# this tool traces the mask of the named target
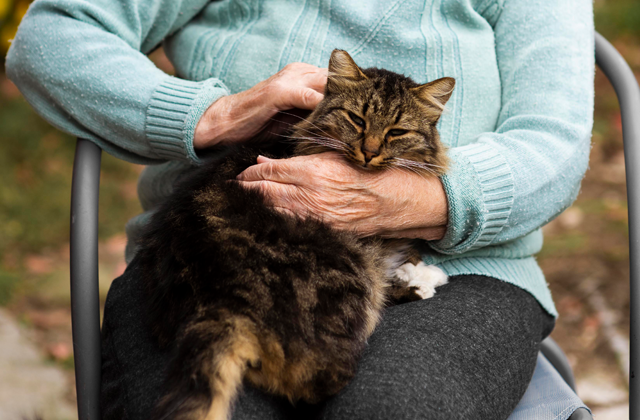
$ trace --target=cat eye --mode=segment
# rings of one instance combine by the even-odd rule
[[[355,124],[364,129],[366,126],[366,124],[364,120],[353,113],[352,112],[348,112],[348,114],[351,119]]]
[[[390,136],[395,137],[403,135],[407,133],[408,132],[407,130],[397,129],[392,129],[387,132],[387,135]]]

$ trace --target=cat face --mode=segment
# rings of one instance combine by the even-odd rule
[[[397,167],[440,176],[446,171],[447,161],[444,147],[441,143],[435,126],[453,90],[455,82],[453,78],[445,78],[421,85],[404,76],[381,69],[360,69],[345,51],[333,50],[329,65],[329,75],[324,99],[307,119],[297,125],[293,135],[297,142],[296,154],[312,154],[332,150],[340,152],[355,165],[370,170]]]

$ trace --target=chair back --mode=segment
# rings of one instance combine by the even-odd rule
[[[640,419],[640,386],[638,382],[640,378],[636,377],[635,373],[640,366],[640,344],[638,340],[640,336],[640,327],[638,305],[640,301],[640,253],[640,166],[635,164],[640,162],[640,88],[633,72],[619,52],[602,36],[596,32],[595,41],[596,63],[609,80],[614,88],[620,105],[626,172],[629,227],[630,292],[630,359],[629,386],[630,420]]]

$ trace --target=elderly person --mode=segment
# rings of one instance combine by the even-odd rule
[[[223,152],[226,146],[259,136],[283,110],[312,109],[322,100],[329,55],[334,48],[346,49],[362,67],[374,66],[405,74],[422,83],[447,75],[456,79],[456,88],[438,127],[453,165],[442,178],[424,178],[410,172],[364,173],[329,153],[281,160],[261,159],[241,175],[241,183],[262,189],[276,207],[299,214],[313,213],[339,229],[352,229],[360,234],[419,239],[424,263],[437,265],[451,277],[432,299],[391,307],[369,342],[355,379],[339,394],[318,406],[296,405],[250,388],[238,400],[233,419],[321,418],[326,419],[506,419],[524,394],[533,372],[541,340],[551,332],[557,315],[546,281],[533,256],[543,246],[540,228],[574,201],[587,166],[592,122],[594,62],[592,13],[590,0],[440,0],[350,1],[328,0],[221,0],[35,0],[24,19],[7,57],[7,73],[34,108],[57,128],[92,141],[111,154],[136,163],[149,165],[140,177],[139,194],[144,213],[127,224],[129,263],[135,255],[135,241],[146,221],[182,174]],[[114,283],[108,297],[103,326],[103,368],[102,409],[104,419],[146,419],[159,394],[168,354],[156,348],[141,320],[142,297],[133,265]],[[162,73],[144,56],[162,44],[177,72],[177,78]],[[564,411],[556,419],[568,418],[572,411]]]

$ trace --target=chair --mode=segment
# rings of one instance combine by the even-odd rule
[[[78,139],[73,170],[71,209],[71,236],[70,241],[72,326],[79,420],[98,420],[100,416],[100,389],[101,361],[98,277],[98,205],[101,153],[100,148],[88,140]],[[628,192],[631,293],[630,370],[630,419],[640,419],[640,388],[634,373],[640,356],[640,345],[635,344],[640,336],[640,322],[635,322],[640,301],[640,286],[638,282],[640,274],[640,258],[633,258],[640,254],[640,193],[636,192],[640,179],[640,168],[633,164],[640,161],[640,89],[631,70],[622,57],[609,42],[597,33],[595,39],[597,64],[611,82],[617,94],[621,109]],[[566,357],[560,348],[550,337],[542,342],[541,353],[533,380],[541,372],[549,373],[551,364],[569,386],[575,391],[575,379]],[[587,410],[578,410],[571,416],[571,420],[591,419]]]

